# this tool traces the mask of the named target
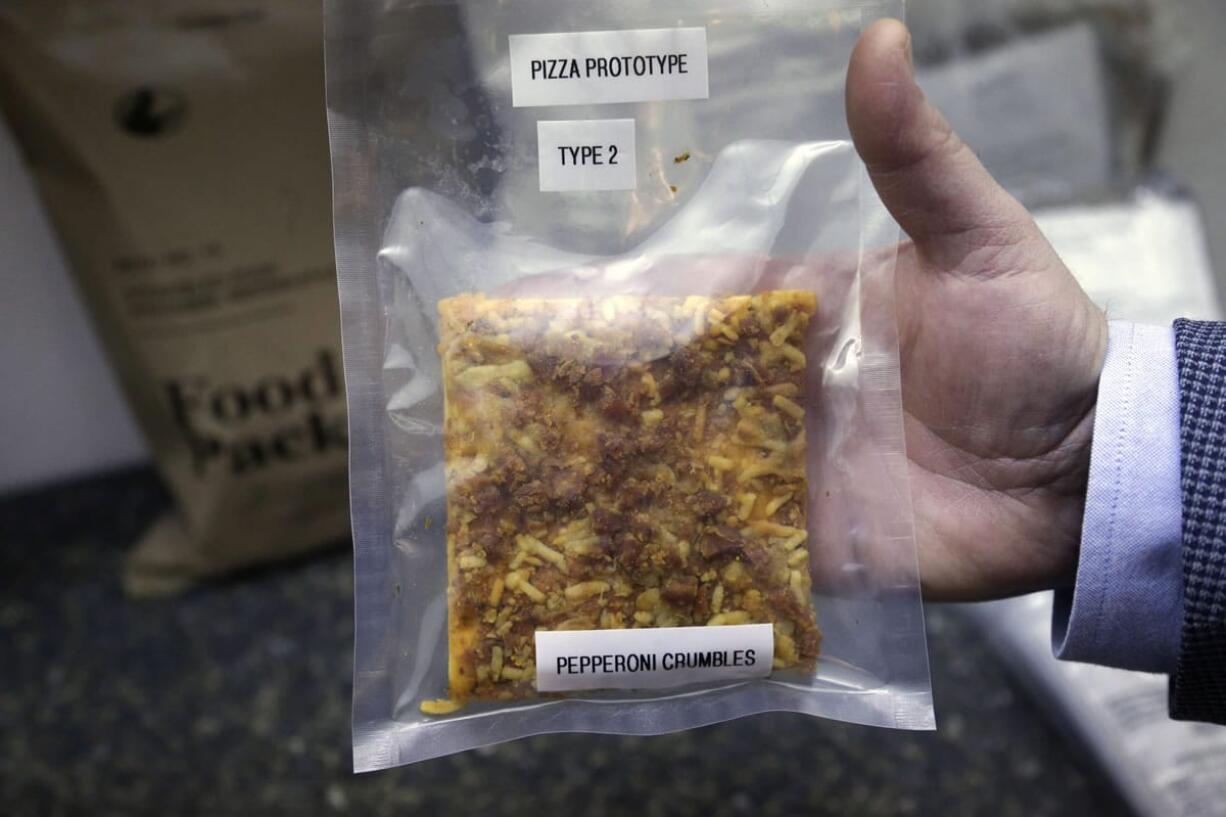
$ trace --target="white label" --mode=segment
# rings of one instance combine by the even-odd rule
[[[538,121],[538,144],[540,187],[541,191],[628,190],[636,187],[635,123],[633,119],[600,120]]]
[[[704,99],[709,96],[706,28],[687,28],[511,35],[509,39],[513,106],[518,107],[631,102],[661,100]]]
[[[662,688],[694,683],[764,677],[770,674],[773,657],[773,628],[771,624],[568,631],[535,631],[537,690],[543,692],[606,689]]]

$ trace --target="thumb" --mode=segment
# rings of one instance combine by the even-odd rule
[[[1020,240],[1034,227],[1026,210],[997,184],[970,149],[956,135],[947,121],[927,100],[913,78],[910,34],[900,21],[879,20],[865,30],[850,59],[846,87],[847,117],[854,143],[866,165],[872,181],[886,207],[922,251],[939,256],[949,252],[963,258],[968,245]]]

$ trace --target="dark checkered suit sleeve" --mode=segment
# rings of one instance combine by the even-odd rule
[[[1226,723],[1226,323],[1180,320],[1174,323],[1181,409],[1182,554],[1184,607],[1178,663],[1170,684],[1170,711],[1172,718]]]

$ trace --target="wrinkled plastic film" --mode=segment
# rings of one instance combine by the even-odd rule
[[[576,731],[646,734],[689,728],[758,712],[784,710],[884,726],[931,729],[933,722],[903,442],[893,285],[898,229],[876,197],[846,134],[842,92],[846,61],[863,26],[876,17],[901,14],[901,3],[743,3],[719,8],[691,0],[662,10],[650,4],[527,2],[515,4],[334,1],[327,3],[329,116],[333,147],[337,254],[350,407],[356,613],[354,728],[356,769],[382,768],[541,732]],[[815,291],[819,308],[806,338],[809,559],[822,646],[816,671],[786,670],[765,679],[646,691],[603,691],[517,701],[474,702],[446,717],[423,715],[421,704],[447,695],[447,577],[442,375],[438,353],[438,302],[461,293],[484,292],[491,297],[718,296],[786,289]],[[518,109],[512,105],[506,39],[516,33],[705,27],[709,51],[710,98]],[[537,120],[626,119],[636,122],[637,170],[634,190],[542,193],[536,154]]]

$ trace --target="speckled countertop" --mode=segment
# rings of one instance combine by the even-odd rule
[[[167,501],[154,476],[140,469],[0,501],[0,813],[7,815],[443,815],[777,815],[876,814],[1037,815],[1127,813],[1079,749],[1064,740],[1043,713],[1007,675],[973,627],[947,608],[928,610],[939,732],[922,734],[893,732],[783,715],[763,716],[654,739],[568,735],[535,738],[386,772],[355,777],[350,771],[349,724],[352,613],[350,555],[343,551],[198,590],[174,601],[133,603],[123,600],[116,577],[122,550]]]

